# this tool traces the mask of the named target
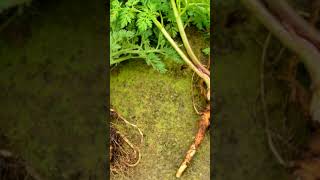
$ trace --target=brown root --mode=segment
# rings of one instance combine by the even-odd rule
[[[199,128],[194,140],[194,141],[187,152],[184,160],[180,166],[176,174],[176,177],[181,177],[182,173],[183,173],[190,163],[192,159],[200,145],[210,124],[210,105],[208,105],[205,110],[201,113],[201,118],[199,124]]]
[[[112,173],[117,173],[115,174],[121,173],[125,174],[129,167],[134,167],[138,165],[141,159],[140,149],[135,145],[123,134],[115,128],[113,124],[111,124],[110,131],[110,159],[109,159],[111,166],[110,168]],[[143,134],[141,130],[134,124],[131,123],[124,118],[113,109],[110,109],[111,117],[114,119],[118,120],[122,120],[126,124],[131,126],[137,129],[140,135],[141,135],[140,144],[141,145],[143,141]]]
[[[113,127],[111,127],[110,132],[110,156],[111,172],[114,173],[125,173],[128,169],[129,167],[133,167],[139,164],[141,157],[139,148],[135,146],[131,143],[127,137],[126,137]]]
[[[125,122],[126,124],[131,126],[135,128],[139,133],[141,137],[140,141],[141,139],[140,144],[144,143],[143,142],[143,136],[144,138],[142,131],[141,132],[140,128],[136,127],[138,126],[136,125],[132,123],[131,123],[123,117],[113,109],[111,107],[110,112],[112,117],[118,119],[119,121],[119,119]]]

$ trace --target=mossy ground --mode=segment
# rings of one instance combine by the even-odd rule
[[[106,134],[104,104],[106,86],[105,81],[106,76],[104,71],[105,63],[104,59],[105,39],[104,8],[99,1],[51,1],[52,4],[36,3],[34,8],[26,9],[23,15],[14,20],[9,26],[0,33],[0,108],[0,132],[2,136],[1,143],[5,138],[7,143],[0,144],[2,148],[8,149],[20,155],[46,179],[88,179],[89,177],[103,179],[106,147],[105,142]]]
[[[191,82],[192,72],[186,69],[174,72],[169,72],[165,74],[161,74],[146,65],[143,60],[131,61],[133,62],[124,63],[117,68],[117,72],[111,73],[111,104],[115,109],[130,121],[140,127],[145,136],[145,141],[141,149],[142,158],[140,164],[131,170],[129,177],[133,179],[175,179],[175,172],[183,159],[185,154],[192,142],[197,130],[197,124],[199,117],[194,111],[192,104]],[[210,143],[208,133],[192,164],[184,174],[182,179],[209,179],[210,175]],[[134,129],[126,128],[119,130],[127,135],[131,139],[137,135]],[[114,122],[118,125],[122,122]],[[114,176],[115,179],[120,176]]]

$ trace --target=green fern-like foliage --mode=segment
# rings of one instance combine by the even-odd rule
[[[111,0],[111,14],[110,18],[111,26],[111,32],[110,45],[111,51],[110,64],[115,65],[123,61],[131,59],[143,59],[149,65],[158,71],[163,73],[167,71],[164,61],[166,59],[179,63],[183,62],[180,57],[167,41],[159,30],[153,23],[152,19],[155,18],[160,21],[173,38],[177,37],[178,33],[178,29],[172,9],[170,4],[170,0]],[[183,1],[176,1],[181,12],[181,16],[186,26],[193,25],[202,30],[208,29],[210,25],[210,13],[209,0],[185,0]]]
[[[210,55],[210,48],[209,47],[204,49],[201,51],[206,55]]]

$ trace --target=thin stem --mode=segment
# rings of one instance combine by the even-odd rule
[[[208,89],[210,88],[210,77],[205,73],[195,66],[183,52],[178,46],[175,42],[171,37],[169,34],[162,25],[157,19],[153,18],[153,21],[155,24],[160,30],[169,42],[181,57],[189,66],[192,70],[196,72],[203,80],[204,78],[204,80],[206,84]]]
[[[186,28],[188,24],[191,20],[190,17],[186,22],[184,26],[184,30]]]
[[[125,54],[123,53],[128,54],[138,54],[142,52],[143,51],[145,53],[150,53],[157,52],[155,53],[165,54],[160,50],[156,49],[152,50],[143,50],[137,49],[139,50],[134,49],[130,50],[131,49],[125,49],[127,50],[122,50],[117,52],[117,53],[112,54],[112,56],[120,55],[121,54]]]
[[[320,104],[320,60],[320,53],[319,48],[320,36],[318,32],[314,31],[310,28],[305,28],[311,25],[304,25],[304,20],[297,16],[293,15],[293,11],[291,7],[283,4],[286,2],[278,1],[278,7],[276,2],[272,0],[267,2],[271,5],[267,7],[261,1],[253,0],[242,0],[243,4],[254,13],[257,18],[284,44],[290,49],[300,56],[307,69],[310,74],[312,81],[312,88],[313,94],[312,101],[310,107],[310,112],[312,119],[316,121],[320,121],[320,112],[319,108]],[[281,15],[283,17],[278,17]],[[296,18],[300,20],[294,19]]]
[[[181,12],[181,5],[180,0],[176,0],[177,2],[178,13],[179,12]]]
[[[265,122],[265,134],[266,132],[269,147],[271,150],[273,154],[280,164],[286,167],[288,165],[287,164],[280,154],[277,150],[273,142],[272,135],[271,137],[270,127],[269,112],[267,104],[265,100],[265,83],[264,85],[265,78],[264,76],[265,72],[265,68],[264,70],[267,53],[267,50],[270,43],[271,37],[271,33],[269,33],[265,41],[264,47],[263,48],[261,64],[260,69],[261,67],[260,78],[260,92],[262,105],[263,109],[263,113]]]
[[[203,66],[195,55],[188,41],[188,39],[184,30],[184,26],[178,12],[176,5],[175,0],[171,0],[171,3],[176,20],[178,26],[179,32],[186,50],[191,59],[195,65],[201,69],[205,74],[210,75],[210,72],[204,67]]]
[[[210,6],[208,4],[204,3],[190,3],[187,5],[192,6]]]
[[[304,63],[309,72],[313,82],[314,86],[320,85],[320,69],[319,71],[320,63],[320,54],[319,49],[306,39],[305,39],[295,32],[292,31],[294,27],[286,27],[286,25],[290,26],[290,24],[283,25],[287,22],[280,23],[278,18],[273,15],[261,1],[253,0],[242,0],[243,4],[250,10],[254,13],[257,18],[288,48],[298,54],[302,59],[301,59]]]
[[[159,32],[159,35],[156,49],[158,49],[160,45],[160,36],[161,32]],[[160,13],[161,24],[163,25],[164,24],[163,21],[162,13],[160,11],[159,15]]]
[[[159,32],[158,37],[158,39],[156,49],[159,49],[160,44],[160,40],[161,32]]]
[[[112,65],[122,62],[126,60],[137,58],[138,58],[138,59],[143,57],[139,56],[135,56],[130,55],[126,56],[119,58],[115,59],[117,60],[110,61],[110,65]]]
[[[138,48],[127,48],[129,49],[125,49],[115,52],[117,53],[112,53],[112,56],[115,56],[126,53],[129,51],[135,50]]]
[[[310,25],[311,24],[304,19],[292,8],[290,6],[286,0],[278,1],[280,0],[264,0],[267,5],[268,5],[270,12],[274,14],[282,21],[284,21],[294,28],[298,33],[298,34],[302,36],[309,41],[312,41],[319,49],[320,43],[320,34],[316,28]]]
[[[189,7],[189,5],[187,5],[187,7],[186,5],[181,13],[180,11],[180,16],[181,16],[186,12]]]

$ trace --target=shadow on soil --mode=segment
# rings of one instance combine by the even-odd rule
[[[277,162],[268,145],[267,139],[265,131],[264,120],[260,98],[260,78],[261,74],[260,67],[263,44],[267,34],[266,30],[261,26],[251,14],[247,14],[246,10],[242,7],[240,2],[235,1],[221,2],[218,3],[220,9],[224,9],[218,12],[218,20],[216,26],[219,26],[216,33],[214,71],[213,77],[214,81],[215,105],[214,112],[213,135],[214,167],[213,169],[214,179],[233,180],[268,180],[272,179],[283,180],[289,179],[290,173],[282,166]],[[308,133],[306,122],[307,122],[297,108],[291,106],[289,111],[284,112],[285,99],[288,95],[288,88],[286,84],[277,80],[272,71],[267,71],[265,83],[266,100],[269,110],[271,129],[276,135],[281,135],[283,139],[288,140],[299,148],[301,145],[305,144]],[[287,161],[297,157],[290,148],[281,145],[284,141],[275,140],[276,147]],[[281,48],[279,42],[273,42],[270,49],[276,50]],[[291,132],[287,132],[290,127]]]
[[[1,138],[0,149],[7,149],[22,157],[40,174],[47,179],[103,179],[105,174],[105,155],[106,151],[105,142],[106,135],[104,102],[106,85],[105,86],[104,57],[105,42],[104,6],[101,5],[101,1],[75,1],[52,1],[46,4],[42,1],[38,1],[24,10],[23,14],[10,23],[7,27],[0,32],[0,104],[1,108],[0,115],[0,132]]]

